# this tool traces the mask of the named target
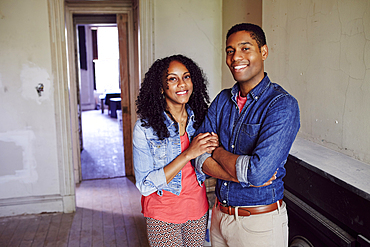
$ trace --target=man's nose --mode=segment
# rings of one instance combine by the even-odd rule
[[[232,57],[232,61],[238,61],[242,59],[242,55],[241,51],[236,51],[238,50],[234,51],[234,53]]]

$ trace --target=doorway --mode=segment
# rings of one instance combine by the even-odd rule
[[[117,115],[122,116],[120,110],[113,109],[106,104],[115,99],[118,104],[121,100],[121,91],[119,71],[119,56],[118,31],[115,15],[102,15],[95,18],[88,18],[96,21],[101,20],[106,23],[85,24],[86,15],[74,15],[74,22],[77,27],[77,39],[79,60],[79,89],[81,116],[80,130],[81,166],[81,180],[101,179],[123,177],[125,174],[122,122]],[[116,98],[106,98],[112,95],[118,96]]]
[[[123,124],[122,130],[124,155],[125,175],[129,176],[133,175],[132,152],[132,129],[134,118],[136,121],[135,108],[135,100],[139,85],[139,75],[138,48],[138,32],[137,21],[135,23],[137,7],[132,5],[122,4],[122,6],[106,6],[107,3],[101,2],[93,5],[87,2],[83,4],[66,3],[66,22],[68,42],[68,59],[70,71],[69,72],[70,83],[69,87],[70,91],[71,122],[72,134],[73,158],[75,182],[79,183],[82,179],[81,154],[82,146],[79,145],[82,143],[81,120],[81,110],[79,86],[78,55],[75,51],[77,47],[76,29],[74,21],[74,17],[78,15],[84,15],[84,22],[92,24],[103,22],[96,19],[105,18],[109,15],[114,15],[118,29],[119,45],[119,81],[121,89],[121,104]]]

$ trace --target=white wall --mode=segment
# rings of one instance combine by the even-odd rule
[[[222,13],[222,76],[222,88],[228,88],[232,87],[236,83],[229,69],[226,64],[226,54],[225,50],[226,46],[226,36],[229,29],[236,24],[241,23],[252,23],[257,25],[262,26],[262,0],[223,0]]]
[[[0,127],[0,216],[28,213],[34,213],[64,210],[63,200],[59,178],[58,141],[56,134],[56,117],[54,92],[56,79],[53,73],[50,25],[48,13],[48,2],[43,0],[23,1],[19,0],[0,1],[0,110],[1,114]],[[35,88],[40,82],[45,86],[41,96],[38,95]]]
[[[222,32],[221,28],[222,24],[222,0],[204,0],[200,1],[188,0],[154,0],[154,59],[156,59],[175,54],[182,54],[191,58],[201,67],[207,76],[209,83],[209,95],[212,100],[221,89],[221,52]]]
[[[301,112],[301,127],[299,136],[364,162],[370,165],[370,37],[370,1],[366,0],[317,0],[313,1],[265,0],[263,4],[263,27],[265,31],[269,48],[269,56],[266,62],[266,70],[272,80],[279,83],[298,99]]]
[[[93,65],[92,42],[92,34],[91,27],[88,25],[83,25],[85,29],[85,40],[86,54],[87,70],[83,69],[80,69],[80,95],[81,109],[84,110],[91,110],[95,109],[94,86],[94,78]]]

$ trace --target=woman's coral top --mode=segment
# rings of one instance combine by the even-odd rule
[[[201,218],[208,210],[208,203],[205,185],[201,186],[198,184],[194,168],[189,161],[182,169],[182,189],[179,196],[165,190],[163,190],[163,195],[159,196],[157,193],[153,193],[148,196],[142,196],[141,202],[142,204],[142,212],[146,218],[147,217],[166,222],[178,224],[183,223],[189,220],[196,220]],[[187,133],[180,137],[181,141],[181,152],[187,149],[190,145]]]

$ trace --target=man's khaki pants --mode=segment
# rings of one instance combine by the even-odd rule
[[[241,216],[229,215],[221,212],[216,204],[213,208],[212,213],[210,234],[211,232],[211,243],[212,247],[241,247],[246,246],[257,247],[261,246],[270,247],[288,247],[288,217],[285,203],[283,202],[281,206],[276,210],[268,213],[248,216]]]

